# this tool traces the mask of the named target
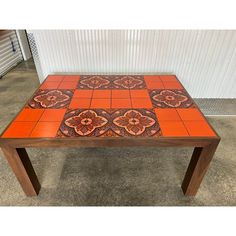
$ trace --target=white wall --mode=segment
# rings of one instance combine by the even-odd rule
[[[227,31],[179,30],[147,30],[83,30],[29,30],[28,33],[33,33],[37,47],[43,76],[42,74],[41,82],[48,74],[68,72],[81,73],[154,73],[167,72],[176,74],[194,98],[236,98],[236,31]]]

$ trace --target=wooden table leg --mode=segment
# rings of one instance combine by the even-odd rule
[[[34,196],[38,195],[40,188],[40,184],[38,180],[34,170],[27,153],[25,149],[23,148],[14,148],[10,147],[6,146],[8,147],[2,147],[2,150],[8,162],[16,176],[24,191],[27,196]]]
[[[186,173],[184,179],[182,183],[182,189],[185,195],[188,196],[195,196],[197,192],[205,174],[214,155],[214,154],[219,142],[219,140],[213,140],[212,143],[207,146],[203,147],[195,147],[192,156],[191,160]]]

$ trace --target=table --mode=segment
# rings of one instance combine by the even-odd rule
[[[49,147],[125,147],[129,146],[136,147],[195,147],[182,184],[182,190],[186,196],[195,196],[212,159],[219,142],[220,138],[211,126],[175,75],[49,75],[8,126],[0,137],[0,146],[8,162],[27,196],[37,196],[40,190],[40,185],[25,148],[32,147],[44,148]]]

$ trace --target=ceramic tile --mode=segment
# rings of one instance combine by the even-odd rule
[[[155,112],[158,120],[169,121],[181,121],[181,119],[177,111],[176,110],[176,109],[171,108],[161,109],[158,108],[154,109]]]
[[[182,120],[204,120],[204,118],[200,111],[196,108],[184,109],[179,108],[177,109],[176,109],[178,113]]]
[[[108,137],[121,137],[125,136],[142,137],[155,137],[160,135],[160,129],[158,121],[156,119],[155,115],[152,111],[144,109],[83,109],[79,109],[67,112],[62,123],[61,124],[59,133],[58,131],[58,136],[70,137],[85,136]]]
[[[130,90],[130,94],[131,98],[148,98],[149,100],[149,94],[147,90],[146,89],[144,90]]]
[[[184,121],[184,124],[190,135],[191,136],[215,136],[215,134],[213,130],[211,128],[207,123],[206,121]]]
[[[40,89],[57,89],[59,86],[61,82],[52,82],[48,81],[50,82],[47,81],[43,83],[40,87]]]
[[[50,82],[48,81],[53,82],[61,82],[63,80],[64,76],[65,75],[49,75],[46,79],[47,82]]]
[[[70,109],[89,108],[91,103],[91,99],[85,98],[73,98],[71,101],[71,102],[69,106]]]
[[[66,109],[45,109],[39,121],[61,121],[63,118],[66,111]]]
[[[91,106],[89,107],[94,108],[110,108],[111,106],[111,99],[92,99],[91,102]]]
[[[74,93],[73,98],[92,98],[93,90],[86,90],[76,89]]]
[[[15,121],[11,123],[11,124],[3,134],[2,137],[5,138],[25,138],[29,137],[29,136],[36,124],[37,123],[32,121],[26,122],[21,122]]]
[[[163,90],[153,90],[149,91],[150,96],[152,101],[153,106],[156,108],[184,108],[193,107],[195,106],[193,101],[184,90],[169,90],[165,89]]]
[[[145,74],[144,79],[146,83],[151,82],[161,82],[160,76],[156,75],[146,75]]]
[[[31,137],[35,138],[51,137],[55,137],[60,126],[61,122],[38,122],[34,128],[30,136]]]
[[[62,81],[59,86],[58,89],[75,89],[77,86],[77,82],[74,81],[70,82],[66,82]]]
[[[166,81],[173,82],[178,81],[176,77],[177,76],[171,75],[162,75],[160,76],[159,76],[161,80],[161,81],[166,82]]]
[[[165,121],[159,120],[160,127],[162,132],[163,136],[169,136],[173,137],[178,136],[189,136],[188,132],[185,127],[182,121]]]
[[[150,89],[164,89],[164,86],[162,82],[156,81],[149,81],[151,82],[146,82],[147,88]]]
[[[115,89],[117,90],[112,90],[112,99],[126,98],[130,98],[130,90],[121,90]]]
[[[94,90],[92,98],[94,99],[101,98],[105,98],[110,99],[111,97],[111,90]]]
[[[44,109],[34,109],[26,108],[24,109],[23,109],[15,119],[15,121],[38,121],[42,115],[44,111]]]
[[[135,108],[152,108],[152,104],[150,99],[148,98],[133,98],[131,99],[132,105],[132,107]]]
[[[183,89],[182,85],[180,83],[176,81],[177,82],[165,81],[167,82],[163,82],[164,88],[167,89]]]
[[[80,78],[80,76],[76,75],[65,75],[63,79],[63,81],[68,82],[78,82]]]
[[[130,108],[132,107],[131,103],[131,99],[128,99],[122,98],[120,99],[112,99],[111,102],[111,108]]]
[[[43,108],[47,109],[56,108],[64,108],[68,107],[69,104],[73,94],[73,91],[69,90],[60,90],[56,89],[58,90],[39,90],[35,93],[33,97],[28,103],[28,105],[32,108]]]

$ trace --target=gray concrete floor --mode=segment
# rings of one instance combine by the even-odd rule
[[[1,152],[0,153],[0,205],[53,206],[65,206],[69,205],[82,206],[185,206],[212,206],[217,205],[236,206],[236,117],[209,117],[210,122],[220,135],[222,139],[211,165],[195,198],[185,197],[182,192],[180,187],[193,149],[185,148],[178,149],[170,148],[97,148],[65,149],[27,149],[32,162],[42,186],[40,193],[37,197],[30,198],[26,197]],[[0,132],[3,130],[35,90],[39,84],[33,61],[31,60],[19,65],[0,80]]]

